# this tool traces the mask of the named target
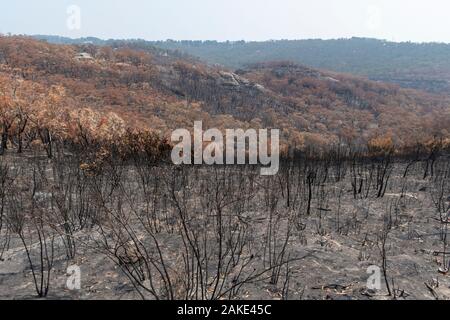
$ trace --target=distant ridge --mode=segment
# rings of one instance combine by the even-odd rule
[[[361,77],[321,70],[290,62],[272,62],[252,64],[233,72],[226,68],[208,65],[190,58],[183,58],[181,53],[167,49],[155,48],[150,42],[109,40],[108,46],[99,46],[80,40],[83,44],[73,45],[52,44],[27,37],[0,37],[0,77],[7,88],[12,79],[18,79],[47,92],[56,86],[60,88],[62,104],[72,110],[86,107],[96,112],[106,113],[113,112],[120,117],[132,128],[146,128],[168,136],[173,129],[191,127],[194,121],[203,120],[206,127],[225,128],[280,128],[282,142],[297,148],[326,147],[345,141],[362,146],[375,137],[381,136],[391,138],[397,146],[409,146],[438,137],[449,138],[450,97],[408,89],[402,89],[395,85],[371,81]]]
[[[156,47],[161,49],[174,51],[181,55],[188,55],[197,57],[202,60],[211,64],[219,64],[228,68],[237,69],[252,63],[275,61],[290,61],[315,68],[347,73],[367,77],[372,80],[394,83],[404,87],[425,90],[430,92],[448,94],[450,90],[450,44],[440,43],[420,43],[404,42],[400,43],[367,38],[352,38],[350,39],[322,40],[317,39],[305,40],[277,40],[261,42],[230,41],[226,42],[208,41],[149,41],[134,39],[121,41],[124,42]],[[104,40],[92,37],[76,39],[54,36],[44,36],[40,35],[35,37],[52,43],[65,44],[75,44],[90,43],[98,45],[109,45],[118,40]]]

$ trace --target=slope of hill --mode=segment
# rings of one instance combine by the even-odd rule
[[[434,43],[426,43],[422,44],[409,42],[399,43],[373,39],[359,38],[328,40],[286,40],[259,42],[246,42],[242,41],[232,42],[202,41],[155,41],[133,40],[120,41],[114,40],[103,40],[96,38],[86,38],[74,39],[52,36],[35,36],[40,39],[59,44],[77,44],[90,43],[98,45],[114,45],[121,42],[150,50],[171,50],[177,55],[184,58],[195,56],[208,63],[222,65],[228,68],[238,68],[254,63],[276,61],[290,61],[315,68],[330,70],[367,77],[372,80],[394,83],[406,88],[418,89],[436,93],[443,93],[448,94],[450,90],[450,44]]]
[[[252,63],[280,60],[287,60],[317,68],[349,73],[365,76],[371,79],[396,83],[402,86],[436,92],[450,92],[450,45],[446,44],[430,43],[421,44],[415,43],[399,43],[363,38],[353,38],[351,39],[325,40],[306,40],[290,41],[286,40],[262,42],[222,42],[208,41],[204,42],[190,41],[174,41],[156,42],[150,43],[161,48],[175,50],[197,56],[206,61],[236,68]]]
[[[450,120],[450,99],[448,98],[370,81],[365,79],[316,70],[291,63],[270,63],[253,65],[235,72],[216,66],[208,66],[190,59],[183,59],[169,51],[152,51],[147,48],[143,50],[124,42],[113,47],[88,44],[76,45],[57,45],[21,37],[0,37],[0,75],[5,82],[28,82],[42,89],[58,86],[63,89],[64,99],[60,104],[69,109],[89,108],[103,113],[113,111],[126,121],[127,126],[135,128],[148,128],[166,136],[175,128],[192,128],[194,120],[204,120],[204,127],[233,128],[281,128],[284,142],[299,147],[324,145],[344,140],[354,143],[365,143],[375,136],[390,135],[398,145],[411,144],[428,139],[436,135],[449,136],[448,127]],[[1,90],[3,95],[11,94],[5,85]]]

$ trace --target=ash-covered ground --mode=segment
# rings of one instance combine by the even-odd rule
[[[353,299],[450,299],[450,278],[446,273],[450,258],[446,244],[450,190],[449,159],[442,157],[428,168],[426,162],[373,160],[347,161],[336,163],[306,161],[283,164],[277,176],[263,178],[256,167],[178,167],[159,165],[105,163],[100,167],[83,166],[72,159],[3,161],[0,178],[2,206],[0,280],[0,299],[7,299],[53,299]],[[379,270],[379,280],[379,290],[367,286],[370,270]],[[80,289],[76,289],[78,273],[67,275],[70,266],[78,266],[80,271]]]

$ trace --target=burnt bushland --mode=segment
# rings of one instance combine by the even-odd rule
[[[418,238],[427,238],[435,259],[425,263],[443,274],[448,273],[447,243],[450,184],[450,158],[443,152],[430,161],[428,157],[399,158],[388,154],[369,158],[351,150],[316,159],[299,154],[283,160],[278,175],[262,177],[257,166],[176,166],[146,154],[136,154],[125,158],[111,152],[87,153],[74,149],[69,152],[60,150],[50,159],[40,154],[6,155],[0,160],[0,266],[15,257],[11,252],[22,252],[25,265],[23,283],[33,283],[28,294],[43,297],[62,289],[60,285],[53,285],[56,265],[78,264],[87,254],[105,257],[120,274],[134,298],[204,300],[246,298],[262,298],[261,289],[278,299],[298,299],[312,297],[304,291],[324,292],[332,287],[335,292],[346,292],[352,286],[338,283],[341,275],[331,275],[327,268],[335,268],[332,263],[353,264],[379,265],[382,271],[383,285],[380,294],[395,298],[436,292],[431,283],[412,289],[402,279],[402,265],[396,261],[396,238],[416,243]],[[314,268],[317,252],[328,252],[332,245],[343,247],[339,252],[349,251],[348,260],[321,262]],[[332,279],[315,287],[309,283],[312,275]],[[413,212],[428,213],[427,223]],[[437,271],[426,276],[430,279],[439,275]],[[376,295],[365,291],[363,297]],[[416,226],[425,223],[421,230]]]

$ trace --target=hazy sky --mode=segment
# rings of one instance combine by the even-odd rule
[[[18,34],[48,34],[74,37],[87,36],[96,36],[102,38],[141,38],[150,40],[173,39],[255,40],[321,38],[345,38],[354,36],[371,37],[399,41],[425,41],[450,42],[450,1],[446,0],[203,0],[43,0],[36,1],[25,0],[0,0],[0,32]]]

